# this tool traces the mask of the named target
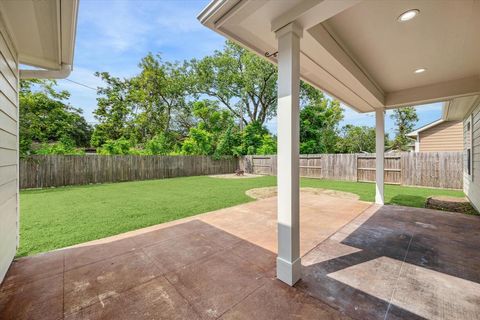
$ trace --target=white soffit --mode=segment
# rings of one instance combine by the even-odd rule
[[[472,96],[469,96],[452,99],[444,104],[442,112],[442,119],[449,121],[462,120],[468,115],[471,110],[480,103],[480,95],[476,95]]]
[[[443,1],[417,0],[363,1],[347,0],[214,0],[199,16],[199,20],[206,26],[246,47],[262,56],[267,52],[275,52],[277,47],[274,31],[291,21],[295,21],[305,28],[301,44],[301,75],[304,80],[319,88],[360,112],[369,112],[382,107],[393,108],[449,100],[461,97],[480,94],[480,9],[480,1],[472,0]],[[397,16],[410,9],[420,9],[420,14],[411,21],[401,23],[397,21]],[[412,72],[418,68],[427,68],[426,72],[419,74]],[[271,62],[276,63],[276,58],[270,57]]]
[[[3,19],[10,34],[17,52],[20,63],[50,70],[60,70],[63,65],[72,65],[73,63],[78,5],[78,0],[24,0],[18,1],[0,0],[0,11]]]

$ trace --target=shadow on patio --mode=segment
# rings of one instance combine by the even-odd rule
[[[380,208],[358,201],[302,194],[301,226],[302,230],[303,278],[293,289],[275,279],[275,198],[266,199],[73,247],[17,260],[11,267],[0,292],[0,319],[149,319],[154,318],[177,319],[213,318],[232,319],[334,319],[343,318],[374,319],[419,318],[423,317],[448,319],[475,318],[480,313],[480,262],[475,248],[479,242],[480,219],[430,210],[388,206]]]
[[[477,251],[480,240],[480,217],[455,214],[427,209],[410,208],[397,206],[372,206],[359,217],[303,257],[303,279],[297,287],[356,319],[480,319],[480,256]]]

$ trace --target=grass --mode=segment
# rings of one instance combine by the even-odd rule
[[[72,245],[132,230],[247,202],[253,200],[244,194],[247,189],[277,185],[275,177],[263,177],[248,179],[221,179],[206,177],[187,177],[170,179],[58,188],[54,189],[28,190],[21,192],[21,241],[17,256],[24,256]],[[464,196],[462,191],[395,186],[386,185],[385,190],[386,203],[409,206],[422,207],[427,197],[433,195]],[[324,188],[357,193],[362,201],[374,201],[375,184],[311,179],[302,179],[302,186]]]

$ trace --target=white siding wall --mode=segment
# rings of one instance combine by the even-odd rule
[[[467,196],[475,207],[480,211],[480,104],[478,104],[464,120],[464,142],[465,147],[464,182],[464,191]],[[472,153],[472,162],[471,175],[467,175],[467,161],[466,150],[469,146],[470,140],[471,138]],[[471,133],[467,133],[467,123],[471,120]]]
[[[18,201],[18,116],[19,112],[18,107],[18,64],[16,52],[1,20],[0,21],[0,282],[2,281],[15,254],[18,243],[18,220],[19,216]]]

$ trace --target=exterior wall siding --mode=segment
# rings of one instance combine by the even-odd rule
[[[443,122],[437,125],[419,133],[420,143],[420,152],[429,152],[452,151],[463,151],[463,121],[446,121],[448,122]]]
[[[19,207],[18,182],[18,168],[19,164],[18,141],[18,117],[19,113],[18,104],[18,62],[16,52],[2,21],[0,19],[0,282],[2,281],[15,255],[18,244]]]
[[[465,148],[464,167],[464,191],[466,195],[479,212],[480,210],[480,103],[475,107],[473,108],[472,112],[468,114],[464,120],[464,144]],[[471,142],[471,175],[468,175],[467,169],[467,150],[470,146]],[[467,132],[467,123],[471,120],[471,128],[472,132]]]

